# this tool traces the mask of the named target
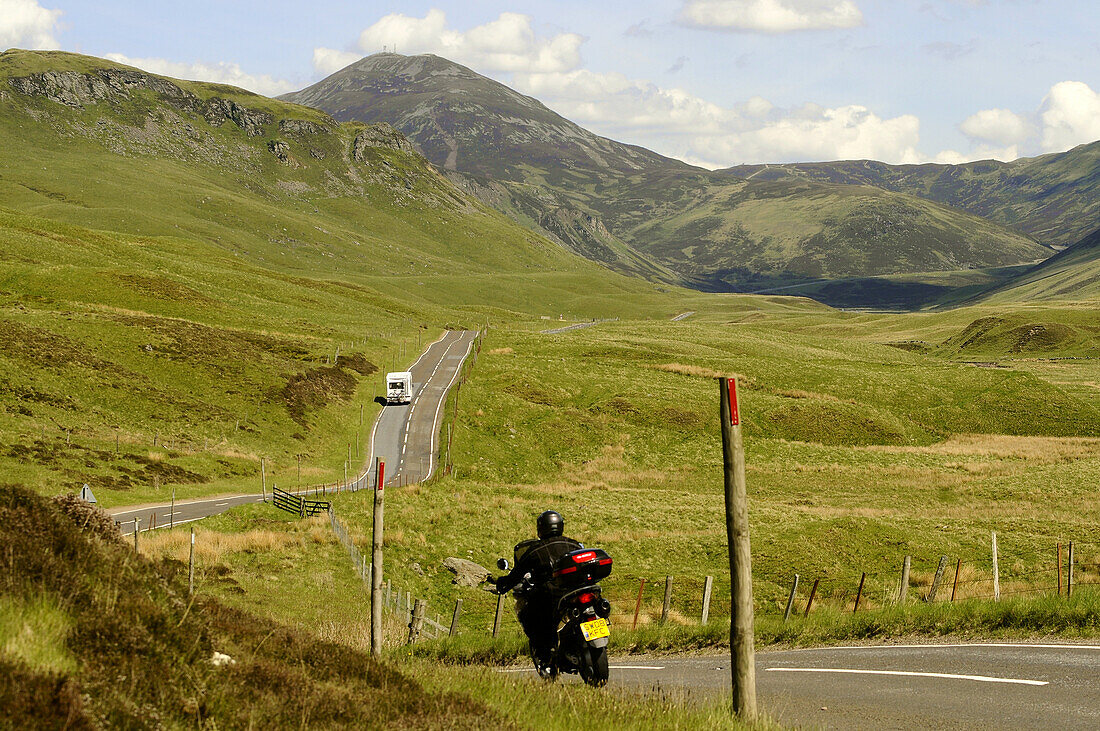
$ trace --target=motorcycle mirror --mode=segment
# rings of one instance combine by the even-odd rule
[[[504,558],[498,558],[496,564],[498,569],[504,571],[508,571],[510,567],[508,560]]]

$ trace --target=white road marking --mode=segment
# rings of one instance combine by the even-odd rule
[[[429,465],[427,478],[431,476],[434,470],[434,461],[436,436],[439,430],[440,415],[445,399],[440,397],[440,399],[432,425],[429,455]],[[448,392],[453,384],[461,368],[456,368],[451,380],[444,390],[444,393]],[[462,362],[468,357],[476,340],[476,336],[471,340],[466,352],[462,358]]]
[[[1019,643],[951,643],[947,644],[925,644],[891,645],[836,646],[813,648],[800,648],[792,651],[846,650],[920,649],[925,650],[947,648],[1013,648],[1036,649],[1076,649],[1100,651],[1100,645],[1043,644]]]
[[[1048,685],[1048,681],[993,677],[989,676],[923,672],[837,668],[812,668],[772,667],[765,670],[771,672],[791,672],[857,674],[955,679],[994,683],[1019,684],[1023,685],[1040,686]]]

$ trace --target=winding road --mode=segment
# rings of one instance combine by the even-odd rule
[[[360,489],[374,483],[374,457],[382,457],[386,464],[385,477],[387,485],[422,481],[434,473],[438,448],[437,438],[445,397],[457,378],[462,363],[469,354],[477,336],[476,331],[447,331],[429,346],[409,369],[413,375],[413,401],[407,405],[385,405],[378,417],[371,434],[368,459],[362,472],[348,489]],[[263,501],[262,494],[247,494],[135,506],[116,507],[107,511],[127,534],[133,534],[136,518],[141,531],[186,523],[221,513],[235,506]]]

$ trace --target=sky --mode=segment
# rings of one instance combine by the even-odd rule
[[[992,158],[1005,160],[1063,150],[1100,139],[1100,6],[1089,0],[616,0],[588,1],[407,0],[401,3],[267,0],[190,0],[186,2],[136,2],[124,0],[0,0],[0,48],[58,49],[105,57],[169,76],[231,83],[269,96],[300,89],[366,55],[385,50],[406,54],[436,53],[535,97],[562,115],[599,134],[711,168],[742,164],[869,158],[891,163],[956,162]]]

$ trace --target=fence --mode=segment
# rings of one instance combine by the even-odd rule
[[[301,497],[273,487],[272,500],[275,507],[298,515],[302,517],[311,517],[331,510],[331,503],[327,501],[308,500]]]

